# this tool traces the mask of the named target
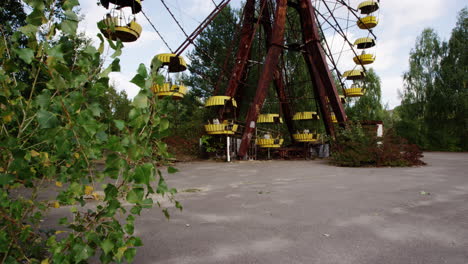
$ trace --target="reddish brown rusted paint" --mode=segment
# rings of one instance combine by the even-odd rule
[[[291,140],[294,140],[293,135],[295,130],[294,125],[292,118],[292,112],[291,107],[288,100],[288,96],[286,92],[284,78],[282,72],[282,68],[279,63],[278,66],[274,73],[273,77],[276,90],[280,103],[280,108],[281,110],[290,134]],[[267,50],[270,48],[271,44],[272,29],[271,24],[269,8],[264,8],[262,18],[262,25],[264,29],[266,36],[266,42]],[[261,0],[260,2],[262,6],[269,0]]]
[[[239,150],[238,156],[244,158],[246,156],[256,125],[256,121],[262,107],[267,94],[269,85],[272,81],[274,72],[277,68],[279,62],[279,58],[284,44],[284,37],[287,7],[287,0],[277,0],[277,8],[275,14],[274,26],[272,32],[271,42],[272,44],[266,56],[263,69],[258,82],[256,94],[254,101],[249,110],[246,119],[246,126],[243,133],[242,140]]]
[[[299,5],[297,9],[300,15],[304,41],[307,54],[305,56],[308,63],[309,69],[313,78],[315,88],[319,97],[319,103],[327,131],[333,138],[334,134],[334,127],[329,114],[326,101],[326,96],[328,96],[331,107],[336,116],[338,122],[344,125],[347,120],[347,118],[332,76],[327,64],[324,52],[321,46],[318,28],[316,21],[315,12],[311,0],[300,0]]]
[[[255,5],[256,0],[247,0],[244,11],[243,24],[241,30],[240,40],[239,47],[236,57],[235,64],[232,73],[225,95],[228,96],[233,97],[235,96],[240,82],[242,77],[245,76],[246,67],[250,53],[253,39],[255,34],[254,27]]]

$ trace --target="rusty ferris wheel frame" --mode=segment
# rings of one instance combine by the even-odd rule
[[[239,47],[237,52],[235,64],[225,95],[234,98],[246,87],[241,84],[247,73],[247,65],[251,55],[251,50],[255,32],[255,8],[257,4],[262,7],[258,15],[266,35],[267,52],[257,85],[255,97],[248,111],[245,121],[245,128],[242,134],[242,139],[238,153],[238,157],[245,158],[256,128],[256,122],[265,101],[269,85],[273,82],[279,99],[282,113],[289,131],[292,135],[294,130],[293,123],[293,114],[289,103],[282,69],[279,62],[282,51],[285,47],[284,39],[288,8],[292,8],[299,13],[302,35],[301,53],[302,53],[310,75],[314,91],[327,133],[333,137],[335,133],[327,101],[327,97],[331,108],[340,124],[344,125],[347,119],[333,76],[328,66],[325,53],[322,46],[315,11],[311,0],[300,0],[296,2],[285,0],[276,0],[276,9],[272,15],[269,8],[264,8],[268,4],[272,5],[272,0],[247,0],[245,4]]]
[[[225,95],[232,98],[242,97],[243,92],[246,88],[244,84],[248,74],[248,67],[251,57],[251,52],[257,28],[260,24],[265,34],[267,52],[256,87],[256,93],[245,119],[245,128],[242,134],[241,142],[238,153],[239,158],[246,158],[256,127],[256,122],[267,96],[269,86],[273,82],[280,104],[280,108],[291,136],[294,132],[293,113],[288,98],[284,73],[284,66],[279,62],[282,51],[287,48],[285,44],[285,37],[288,9],[292,8],[298,13],[300,22],[302,38],[299,51],[303,55],[311,80],[316,101],[320,110],[326,131],[331,137],[335,137],[335,129],[330,112],[334,113],[339,124],[345,126],[347,119],[332,73],[327,63],[327,56],[336,70],[336,64],[331,54],[326,54],[325,49],[330,53],[330,48],[325,39],[325,47],[320,34],[321,27],[318,23],[317,16],[323,16],[315,10],[312,0],[246,0],[243,13],[241,18],[242,24],[240,28],[240,39],[235,60],[235,64],[232,70]],[[213,1],[215,8],[199,26],[189,36],[183,29],[165,3],[161,1],[187,37],[174,53],[179,56],[191,45],[195,45],[194,40],[221,12],[232,0],[222,0],[218,5]],[[330,27],[339,32],[349,45],[352,45],[343,34],[343,28],[337,28],[330,22]],[[341,4],[352,10],[343,0],[336,0]],[[223,111],[218,112],[222,120]],[[330,14],[333,13],[327,5]],[[352,12],[354,16],[358,18],[356,14]],[[333,19],[337,22],[335,17],[330,17]],[[259,11],[255,10],[258,5]],[[370,34],[375,36],[370,30]]]

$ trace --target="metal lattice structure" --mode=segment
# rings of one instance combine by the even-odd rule
[[[257,123],[277,125],[284,122],[288,129],[292,141],[300,143],[313,143],[318,141],[320,135],[316,130],[312,133],[306,128],[302,133],[297,130],[297,122],[322,121],[328,135],[335,137],[335,123],[345,127],[347,118],[343,105],[347,98],[358,97],[365,93],[361,82],[366,73],[365,65],[373,63],[376,59],[375,55],[367,51],[376,46],[376,37],[372,30],[378,23],[379,0],[374,0],[357,2],[348,0],[246,0],[243,10],[238,32],[239,40],[235,62],[224,95],[218,95],[219,81],[214,90],[214,97],[207,101],[207,107],[216,108],[217,118],[205,126],[206,133],[213,135],[240,135],[241,141],[237,155],[241,158],[246,158],[253,140],[261,147],[270,148],[279,148],[284,140],[280,137],[274,137],[268,132],[265,138],[257,138]],[[168,73],[184,71],[187,66],[181,55],[190,45],[196,45],[194,40],[220,13],[229,4],[230,0],[211,1],[216,7],[199,26],[189,35],[164,0],[160,1],[187,39],[176,49],[172,50],[142,9],[140,0],[100,0],[106,8],[111,3],[125,7],[132,7],[132,12],[142,12],[171,53],[156,56],[167,68]],[[294,90],[298,83],[291,83],[295,73],[293,65],[284,58],[293,51],[300,56],[307,71],[307,84],[313,97],[305,99],[314,101],[315,109],[294,109]],[[174,99],[181,99],[187,90],[182,84],[168,83],[162,86],[154,86],[154,92],[160,96],[172,95]],[[271,84],[273,84],[281,114],[261,113]],[[259,76],[254,87],[245,85],[249,75],[249,70],[254,62],[259,66]],[[249,108],[242,124],[235,120],[240,116],[237,104],[248,103]],[[253,59],[253,47],[264,46],[266,53]],[[244,95],[247,89],[256,91],[252,101],[245,102]],[[353,35],[356,30],[359,32],[357,38]],[[341,67],[347,67],[345,72],[340,71]]]

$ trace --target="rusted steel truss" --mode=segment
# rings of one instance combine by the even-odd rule
[[[249,59],[254,36],[255,34],[254,22],[255,14],[255,8],[256,0],[247,0],[244,9],[243,25],[242,25],[240,38],[239,49],[238,49],[232,74],[225,94],[226,96],[235,97],[240,83],[246,71],[246,67]]]
[[[244,157],[248,150],[256,125],[257,118],[260,113],[268,91],[269,86],[273,77],[275,71],[278,67],[280,54],[281,54],[284,44],[284,37],[287,7],[287,0],[278,0],[277,5],[274,24],[272,30],[271,41],[271,45],[267,53],[262,71],[258,81],[256,94],[253,102],[247,114],[245,128],[243,133],[241,145],[240,146],[238,155]]]
[[[294,131],[291,108],[287,97],[283,73],[280,63],[280,59],[284,46],[284,38],[287,16],[288,5],[297,10],[300,16],[303,38],[304,58],[308,67],[322,116],[327,132],[331,136],[335,135],[334,127],[330,115],[330,111],[327,101],[329,97],[330,106],[341,124],[345,124],[347,118],[340,100],[332,74],[328,66],[324,52],[321,46],[319,32],[312,0],[299,0],[295,2],[284,0],[276,0],[276,10],[274,16],[273,27],[271,27],[270,14],[267,8],[262,8],[257,21],[261,21],[267,36],[267,53],[258,83],[255,97],[250,107],[245,120],[245,128],[243,132],[242,139],[238,154],[239,158],[245,158],[255,130],[257,126],[256,122],[262,108],[268,92],[269,85],[274,81],[283,114],[291,135]],[[240,44],[236,58],[236,63],[226,92],[227,96],[236,97],[243,77],[246,75],[247,65],[255,33],[255,10],[256,0],[247,0],[244,13]],[[264,6],[273,0],[260,0],[260,6]]]
[[[274,73],[273,76],[274,83],[278,98],[280,102],[280,108],[287,126],[290,134],[291,140],[293,140],[294,128],[294,124],[292,119],[293,115],[291,107],[289,103],[289,99],[286,90],[286,85],[283,73],[283,68],[278,62],[277,68]],[[265,37],[267,50],[271,47],[272,41],[271,42],[272,34],[272,26],[271,16],[269,8],[264,8],[261,21],[262,21],[262,25],[265,32],[266,38]],[[260,2],[262,6],[268,4],[266,0],[261,0]]]

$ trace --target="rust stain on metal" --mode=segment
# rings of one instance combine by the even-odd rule
[[[284,42],[284,37],[287,7],[287,0],[277,0],[277,8],[275,14],[274,26],[272,30],[271,42],[271,46],[269,49],[265,60],[263,69],[258,82],[257,89],[253,104],[249,110],[246,119],[246,124],[256,120],[259,114],[265,100],[268,91],[268,87],[273,78],[274,71],[277,67],[279,62],[279,56],[281,53]],[[241,144],[239,149],[238,156],[243,157],[246,155],[250,144],[253,128],[249,127],[246,127],[243,134]]]

